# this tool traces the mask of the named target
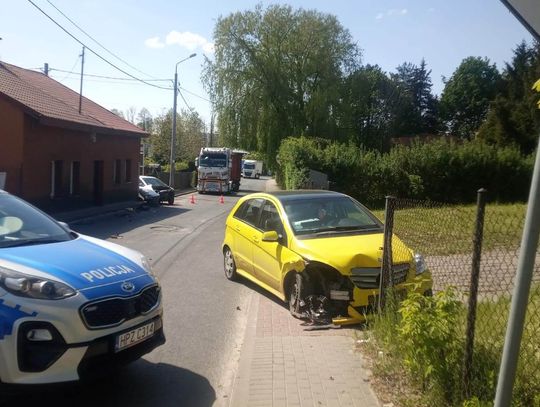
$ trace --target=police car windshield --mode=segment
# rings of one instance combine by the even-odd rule
[[[21,200],[11,195],[5,194],[0,194],[0,249],[5,248],[19,246],[51,243],[67,241],[72,239],[71,235],[59,225],[38,210]]]

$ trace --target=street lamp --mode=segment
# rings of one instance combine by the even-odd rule
[[[171,143],[170,158],[169,184],[170,187],[174,189],[175,156],[176,132],[177,99],[178,87],[178,79],[177,68],[179,64],[187,60],[196,56],[198,54],[194,53],[187,57],[177,62],[175,66],[174,87],[173,92],[174,90],[173,114]]]

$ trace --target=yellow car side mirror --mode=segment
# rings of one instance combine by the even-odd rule
[[[279,241],[280,238],[277,232],[278,231],[266,231],[268,232],[264,232],[262,236],[262,241],[269,242],[275,242]]]

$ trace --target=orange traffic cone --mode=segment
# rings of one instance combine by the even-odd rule
[[[195,196],[196,195],[192,194],[190,199],[190,203],[193,204],[197,203],[195,201]]]
[[[224,204],[224,197],[225,196],[221,195],[219,201],[220,204]]]

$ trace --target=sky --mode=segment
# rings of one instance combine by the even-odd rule
[[[211,0],[183,1],[178,0],[31,0],[65,29],[89,48],[85,51],[83,95],[109,109],[127,110],[134,107],[138,112],[145,106],[154,116],[173,108],[172,82],[176,63],[194,53],[198,54],[178,64],[178,77],[182,93],[178,98],[178,109],[194,109],[209,127],[211,112],[209,100],[201,81],[204,58],[213,59],[213,31],[218,18],[240,11],[252,10],[258,4],[286,4],[295,8],[312,9],[335,15],[361,49],[363,64],[377,64],[387,72],[394,72],[396,67],[404,62],[419,64],[423,57],[432,73],[433,92],[440,95],[444,86],[442,77],[449,78],[463,59],[469,56],[486,57],[500,69],[512,58],[512,51],[522,40],[532,43],[532,37],[499,0],[291,0],[287,1]],[[42,13],[28,0],[0,0],[0,61],[31,69],[38,69],[48,62],[51,77],[78,92],[80,85],[81,56],[82,45]],[[132,80],[129,76],[108,64],[103,59],[135,77],[148,80],[153,86]],[[108,79],[95,76],[124,79]],[[101,58],[89,51],[94,50]]]

